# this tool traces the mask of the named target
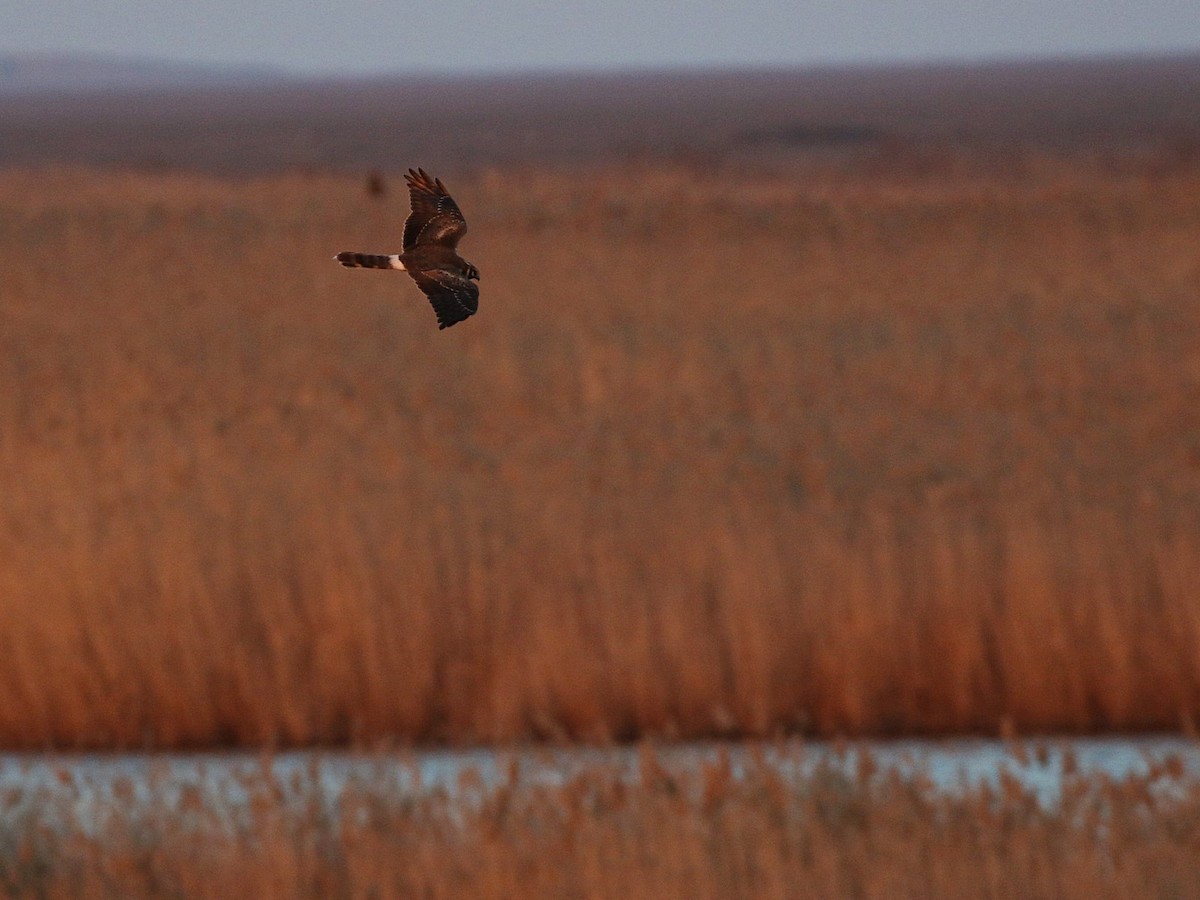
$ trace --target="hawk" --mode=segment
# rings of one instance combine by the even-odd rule
[[[432,304],[441,330],[472,316],[478,310],[478,269],[457,254],[456,246],[467,230],[466,222],[459,208],[440,180],[429,176],[423,169],[409,170],[405,177],[410,193],[411,212],[404,224],[401,254],[383,255],[344,251],[333,257],[346,268],[359,267],[407,271]]]

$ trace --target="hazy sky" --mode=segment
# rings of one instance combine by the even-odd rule
[[[340,73],[704,65],[803,64],[868,60],[954,59],[1124,52],[1153,53],[1200,50],[1200,2],[1196,0],[822,0],[698,0],[688,3],[665,0],[500,0],[424,0],[408,3],[355,0],[325,3],[241,0],[0,0],[0,53],[74,52],[217,63],[254,63],[316,73]]]

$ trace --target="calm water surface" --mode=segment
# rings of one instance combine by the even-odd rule
[[[641,753],[638,747],[609,748],[493,749],[414,751],[400,753],[288,752],[267,757],[252,753],[142,754],[0,754],[0,824],[20,822],[32,812],[49,825],[60,816],[86,823],[92,811],[127,805],[130,798],[176,802],[184,791],[198,792],[209,807],[235,812],[246,805],[267,770],[284,796],[300,804],[318,796],[332,814],[343,791],[350,787],[366,790],[386,788],[388,796],[486,789],[507,779],[515,767],[523,784],[557,785],[595,765],[615,767],[632,781],[640,777]],[[847,744],[813,741],[788,741],[750,745],[739,743],[703,743],[656,745],[652,751],[659,765],[669,771],[697,770],[727,753],[735,778],[760,756],[783,774],[801,778],[822,767],[854,777],[865,754],[869,754],[879,778],[893,774],[922,775],[933,790],[952,792],[982,785],[998,786],[1004,772],[1018,779],[1047,809],[1057,804],[1067,774],[1102,774],[1116,780],[1147,774],[1153,766],[1170,763],[1173,770],[1191,778],[1200,777],[1200,742],[1180,737],[1140,737],[1132,738],[1046,738],[1009,742],[991,740],[875,741]]]

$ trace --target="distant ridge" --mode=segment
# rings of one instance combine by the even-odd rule
[[[226,66],[174,62],[152,59],[66,54],[14,55],[0,55],[0,94],[15,94],[111,92],[117,90],[151,91],[288,81],[286,72],[268,67]]]
[[[86,165],[247,173],[283,170],[393,172],[423,160],[436,160],[445,171],[478,166],[623,163],[640,159],[669,159],[699,166],[785,166],[843,158],[888,165],[932,166],[966,152],[993,161],[1055,152],[1158,161],[1165,167],[1182,165],[1200,155],[1200,54],[1192,56],[793,69],[581,72],[334,77],[249,67],[232,69],[145,62],[76,59],[0,61],[0,130],[0,169],[13,166]]]

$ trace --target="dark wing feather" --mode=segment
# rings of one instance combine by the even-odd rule
[[[467,230],[466,222],[460,210],[439,179],[431,178],[423,169],[411,170],[405,176],[410,192],[411,212],[405,223],[403,235],[403,249],[407,250],[418,244],[439,244],[451,248],[455,247]]]
[[[456,324],[474,314],[478,308],[478,285],[468,279],[443,269],[410,272],[417,284],[429,299],[435,311],[440,329]]]

